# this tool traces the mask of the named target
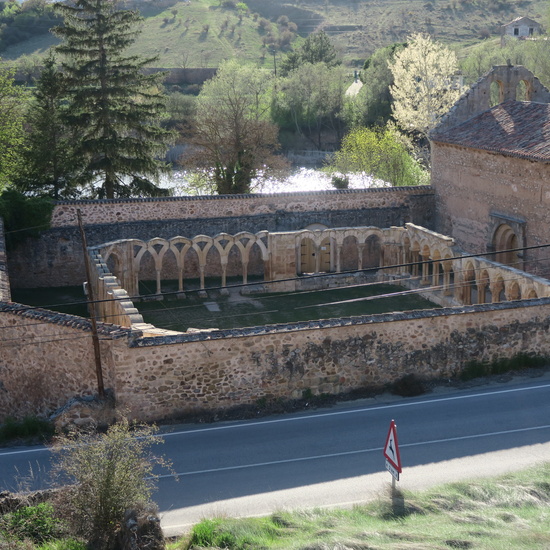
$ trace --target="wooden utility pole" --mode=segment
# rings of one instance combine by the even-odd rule
[[[92,328],[92,338],[94,351],[98,389],[98,394],[100,398],[105,398],[102,368],[100,346],[97,328],[95,302],[94,301],[93,288],[91,282],[91,270],[86,238],[82,222],[81,211],[77,208],[78,223],[82,242],[86,272],[87,288],[87,298]]]

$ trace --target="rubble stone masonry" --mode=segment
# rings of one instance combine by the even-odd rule
[[[426,378],[448,377],[460,371],[468,361],[511,357],[519,353],[550,355],[550,342],[547,337],[550,320],[550,297],[532,300],[338,319],[232,330],[209,331],[143,338],[140,333],[110,325],[100,325],[106,387],[114,389],[117,405],[129,411],[132,417],[142,420],[156,420],[204,410],[212,410],[254,403],[261,399],[291,398],[302,395],[303,390],[332,394],[390,383],[410,373]],[[6,344],[8,336],[17,345],[15,350],[5,345],[0,348],[0,422],[5,415],[48,414],[75,395],[95,392],[92,346],[87,321],[72,316],[25,310],[20,306],[3,304],[0,308],[0,326]]]
[[[39,239],[29,239],[8,255],[12,288],[25,288],[79,285],[86,279],[76,213],[77,209],[81,210],[89,247],[121,239],[138,239],[146,241],[156,237],[168,239],[178,236],[191,238],[201,234],[213,237],[222,232],[233,234],[243,231],[255,233],[262,230],[273,232],[301,230],[312,224],[322,224],[328,227],[348,227],[371,226],[381,227],[402,226],[409,221],[429,228],[433,227],[434,193],[432,187],[423,187],[332,191],[262,195],[213,196],[61,202],[57,204],[52,215],[52,229],[42,232]]]
[[[58,202],[52,215],[52,227],[76,226],[77,222],[76,210],[80,208],[85,225],[109,224],[141,221],[201,219],[252,216],[278,213],[323,212],[347,211],[368,208],[382,209],[403,206],[415,209],[414,200],[432,194],[429,187],[424,187],[350,190],[264,194],[257,194],[172,197],[164,198]]]
[[[10,293],[10,287],[8,274],[7,267],[7,263],[5,243],[3,221],[0,217],[0,301],[10,301],[11,298]]]
[[[509,223],[522,228],[524,238],[519,234],[518,246],[538,246],[550,243],[550,226],[549,222],[550,194],[548,187],[548,164],[454,146],[440,144],[433,142],[432,147],[432,183],[436,192],[436,230],[443,234],[452,236],[460,247],[472,253],[483,253],[491,249],[493,234],[499,223]],[[547,260],[548,249],[526,251],[525,260],[534,271],[538,260]]]

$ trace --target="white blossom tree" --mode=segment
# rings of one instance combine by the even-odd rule
[[[417,34],[408,37],[408,46],[396,54],[393,61],[388,62],[395,82],[391,88],[393,103],[392,109],[394,118],[403,130],[417,132],[426,137],[443,116],[460,96],[462,89],[456,75],[458,65],[455,53],[441,44],[434,41],[427,35]]]

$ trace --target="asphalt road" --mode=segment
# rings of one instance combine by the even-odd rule
[[[159,479],[155,498],[161,510],[163,527],[168,535],[180,533],[201,519],[218,515],[246,516],[267,514],[276,510],[338,505],[343,506],[365,501],[382,493],[392,480],[385,468],[382,452],[391,419],[395,419],[403,470],[398,486],[405,489],[417,489],[448,481],[501,473],[550,460],[550,375],[539,378],[481,387],[471,390],[437,392],[419,398],[403,399],[387,395],[331,408],[258,420],[207,425],[185,425],[163,430],[165,442],[160,451],[171,460],[180,481],[168,475]],[[0,489],[18,489],[28,472],[34,487],[48,482],[49,450],[37,447],[0,450]]]

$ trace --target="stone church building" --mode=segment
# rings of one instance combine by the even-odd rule
[[[432,154],[432,184],[435,189],[436,215],[435,225],[438,232],[452,236],[460,247],[472,253],[496,252],[491,259],[546,277],[550,274],[547,248],[533,248],[550,244],[550,93],[531,72],[520,66],[497,66],[474,85],[455,105],[431,134]],[[491,106],[491,96],[499,98],[496,105]],[[525,251],[513,250],[525,247]]]
[[[93,395],[97,386],[91,323],[88,319],[10,302],[10,289],[80,285],[86,279],[77,223],[78,210],[82,211],[93,269],[91,285],[102,306],[98,332],[105,385],[133,419],[156,420],[200,411],[255,404],[260,400],[297,398],[306,392],[340,394],[367,387],[383,387],[412,373],[425,379],[455,377],[470,361],[487,362],[524,355],[550,356],[549,214],[550,192],[550,92],[524,67],[496,66],[461,97],[432,134],[432,186],[274,194],[93,201],[62,201],[55,204],[50,229],[6,253],[0,228],[0,386],[0,423],[6,416],[49,415],[76,397]],[[345,281],[351,271],[376,270],[376,277],[428,293],[438,308],[228,329],[169,331],[146,324],[130,299],[139,298],[139,281],[155,281],[155,298],[163,299],[165,280],[178,280],[178,293],[186,294],[190,278],[200,279],[200,291],[206,294],[205,276],[217,278],[223,291],[229,277],[241,277],[244,286],[252,275],[282,291],[309,290],[310,281]]]

